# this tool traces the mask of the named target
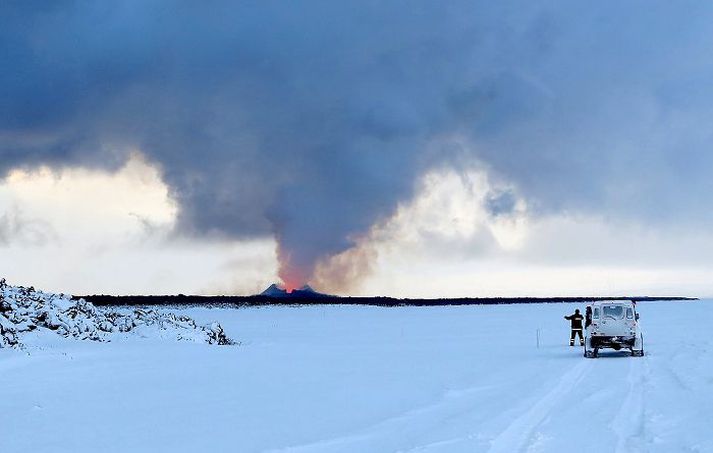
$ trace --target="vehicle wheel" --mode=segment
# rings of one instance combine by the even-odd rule
[[[632,356],[643,357],[644,353],[643,334],[640,334],[639,341],[639,345],[638,345],[640,349],[639,349],[634,350],[632,347]]]
[[[591,338],[587,335],[585,338],[583,347],[584,351],[584,357],[589,358],[594,358],[594,354],[592,349],[591,346]]]

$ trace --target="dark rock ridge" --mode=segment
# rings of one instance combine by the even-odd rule
[[[82,297],[98,306],[211,306],[222,307],[264,306],[283,305],[364,305],[390,307],[407,306],[437,306],[482,305],[547,303],[588,303],[600,300],[633,300],[638,302],[659,301],[689,301],[698,299],[690,297],[666,296],[625,296],[603,297],[505,297],[459,298],[399,298],[375,296],[343,297],[316,293],[317,296],[310,294],[305,295],[277,296],[260,295],[244,296],[218,295],[208,296],[196,295],[88,295]]]

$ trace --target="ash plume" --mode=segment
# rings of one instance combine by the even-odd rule
[[[399,202],[412,197],[416,179],[433,165],[481,163],[513,184],[539,211],[586,210],[665,221],[660,212],[687,214],[691,221],[711,223],[713,210],[700,208],[713,188],[710,113],[713,97],[708,81],[713,72],[708,41],[713,6],[701,2],[684,7],[670,3],[630,2],[625,5],[508,2],[334,1],[177,3],[164,1],[88,2],[68,1],[41,5],[19,2],[0,5],[0,141],[0,175],[14,168],[44,165],[115,169],[137,148],[158,168],[180,207],[178,229],[187,234],[248,238],[272,235],[278,240],[282,277],[289,286],[309,281],[319,262],[347,251],[374,224],[390,216]],[[493,201],[494,210],[506,207],[506,199]]]

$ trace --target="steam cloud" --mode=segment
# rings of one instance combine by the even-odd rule
[[[319,260],[345,251],[376,222],[391,215],[398,202],[412,197],[416,178],[433,165],[482,165],[511,182],[539,211],[583,210],[653,219],[686,215],[689,221],[711,222],[713,210],[706,208],[711,190],[713,107],[711,46],[713,5],[633,2],[624,5],[517,2],[430,1],[286,2],[282,1],[187,3],[142,0],[131,2],[56,2],[41,6],[18,2],[0,5],[0,170],[41,165],[117,168],[135,148],[158,166],[180,207],[179,229],[192,235],[219,234],[234,238],[274,235],[278,239],[282,278],[290,287],[308,281]],[[500,213],[513,202],[505,197],[492,199],[492,209]]]

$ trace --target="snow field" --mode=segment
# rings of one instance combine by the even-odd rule
[[[639,303],[647,356],[634,359],[623,353],[603,352],[599,359],[583,359],[581,347],[568,347],[568,323],[561,318],[583,305],[557,304],[419,308],[415,307],[384,308],[351,306],[273,307],[238,309],[195,308],[171,311],[188,315],[200,323],[217,320],[240,346],[216,346],[133,336],[103,344],[56,337],[23,351],[0,349],[0,452],[73,451],[364,452],[625,452],[713,452],[713,432],[709,427],[709,414],[713,414],[713,349],[705,328],[713,319],[713,303],[703,301]],[[536,329],[540,328],[540,348],[536,344]]]

